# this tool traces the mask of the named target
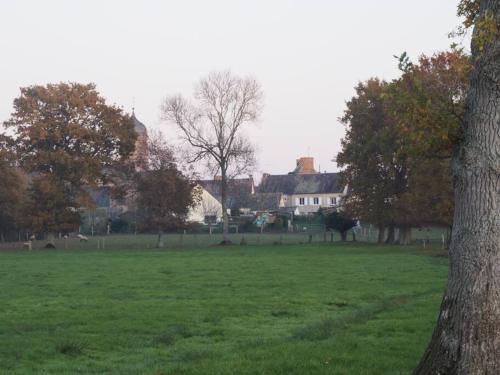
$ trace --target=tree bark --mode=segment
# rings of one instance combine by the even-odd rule
[[[497,34],[481,51],[474,41],[472,47],[473,69],[469,91],[467,95],[465,121],[462,141],[454,159],[455,199],[455,210],[451,244],[449,252],[450,266],[447,287],[442,301],[440,315],[430,343],[414,374],[462,375],[467,374],[500,374],[500,197],[500,164],[500,40]],[[495,17],[496,23],[500,26],[500,2],[496,0],[482,0],[480,4],[480,15],[484,15],[487,11]],[[477,26],[474,35],[478,33]]]
[[[342,242],[343,241],[347,241],[347,233],[346,231],[342,231],[343,232],[340,232]]]
[[[406,245],[404,246],[411,244],[411,240],[412,236],[411,237],[412,232],[412,228],[411,227],[401,226],[403,227],[399,227],[399,233],[397,243],[401,245]]]
[[[158,231],[157,246],[158,248],[162,248],[164,245],[163,240],[163,236],[162,238],[163,233],[162,229],[159,228]]]
[[[395,240],[395,226],[393,222],[391,222],[388,228],[388,232],[387,237],[385,241],[386,244],[393,244]]]
[[[384,227],[380,225],[379,227],[378,225],[378,237],[377,242],[378,244],[382,244],[384,241],[385,228]]]

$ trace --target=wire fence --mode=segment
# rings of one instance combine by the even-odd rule
[[[294,228],[294,232],[259,232],[243,233],[233,230],[228,236],[229,241],[235,245],[281,245],[334,242],[342,240],[340,234],[336,232],[326,231],[324,226],[317,225],[305,226]],[[150,249],[158,247],[158,234],[111,234],[103,235],[87,236],[82,240],[73,235],[68,238],[56,238],[53,242],[57,249]],[[203,233],[190,233],[186,231],[178,233],[167,233],[162,235],[162,248],[201,248],[219,245],[224,240],[221,232]],[[444,242],[447,235],[445,228],[415,228],[412,232],[412,243],[419,244],[423,247],[437,244],[444,246]],[[367,226],[348,231],[347,241],[371,242],[376,243],[378,236],[378,232],[373,226]],[[31,241],[27,240],[0,244],[0,249],[39,249],[44,249],[49,241],[45,239]]]
[[[75,237],[65,238],[56,238],[53,242],[56,248],[61,249],[148,249],[158,248],[158,236],[154,234],[112,234],[110,235],[88,236],[83,240]],[[341,236],[336,233],[319,232],[315,233],[230,233],[228,236],[229,241],[235,245],[280,245],[297,244],[339,241]],[[219,245],[224,240],[223,235],[219,233],[207,234],[172,233],[162,235],[163,248],[201,248]],[[0,248],[7,249],[16,249],[27,248],[28,241],[1,243]],[[47,240],[36,240],[31,242],[31,247],[33,250],[45,248],[48,242]]]

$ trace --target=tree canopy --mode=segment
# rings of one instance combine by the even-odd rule
[[[375,78],[359,84],[356,88],[356,96],[347,102],[347,108],[341,120],[346,127],[346,135],[342,142],[342,150],[337,156],[337,162],[342,168],[341,177],[349,187],[350,195],[345,201],[345,208],[355,217],[376,224],[381,232],[389,227],[388,242],[393,242],[392,234],[394,227],[398,227],[405,238],[400,238],[400,242],[407,243],[410,238],[409,227],[429,224],[450,225],[453,211],[451,169],[451,157],[461,136],[460,130],[464,117],[464,100],[470,73],[470,65],[467,57],[459,49],[421,57],[415,65],[404,56],[400,58],[401,77],[388,83]]]
[[[94,84],[60,83],[43,86],[38,85],[21,88],[21,95],[14,100],[14,109],[10,119],[3,124],[14,131],[15,145],[14,149],[19,165],[28,173],[32,183],[30,187],[32,198],[28,210],[34,218],[32,225],[39,230],[65,230],[69,227],[74,228],[77,221],[75,215],[69,213],[81,206],[89,206],[93,203],[84,187],[93,186],[106,181],[106,171],[116,163],[126,159],[133,151],[136,136],[129,116],[123,113],[122,109],[114,105],[108,105],[105,100],[97,91]]]
[[[183,226],[190,208],[198,202],[198,192],[194,180],[183,173],[179,168],[172,149],[166,142],[160,132],[149,138],[147,146],[147,153],[148,157],[146,170],[137,171],[135,175],[136,204],[141,221],[141,225],[145,228],[155,229],[158,233],[158,246],[162,248],[162,231],[170,229],[176,229]]]

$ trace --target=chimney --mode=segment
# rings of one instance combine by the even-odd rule
[[[302,157],[298,159],[297,160],[297,166],[295,170],[296,173],[301,174],[311,174],[316,173],[315,169],[314,168],[314,158],[312,157]]]
[[[218,175],[214,176],[214,181],[222,181],[222,176]]]

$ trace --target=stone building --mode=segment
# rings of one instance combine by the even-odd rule
[[[132,113],[131,119],[133,123],[135,131],[137,135],[137,139],[135,145],[135,150],[132,156],[132,160],[134,161],[136,166],[136,170],[141,171],[145,170],[147,166],[147,151],[148,135],[146,126],[136,118],[134,109]]]

